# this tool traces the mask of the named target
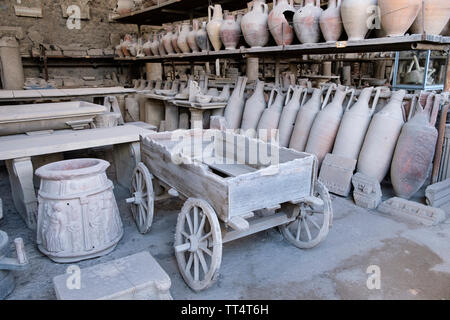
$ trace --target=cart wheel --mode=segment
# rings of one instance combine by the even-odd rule
[[[318,179],[315,184],[315,189],[314,196],[319,198],[323,201],[323,205],[318,206],[313,204],[303,203],[299,203],[299,216],[293,221],[284,225],[280,226],[280,230],[286,240],[298,248],[305,249],[313,248],[326,238],[327,235],[332,222],[332,212],[331,199],[327,189]]]
[[[133,217],[140,233],[143,234],[147,233],[151,226],[153,221],[154,207],[154,194],[152,180],[153,178],[144,163],[140,162],[134,170],[131,186],[131,193],[133,197],[126,201],[131,204],[131,209]]]
[[[218,219],[214,210],[206,201],[199,199],[189,198],[185,203],[179,214],[176,228],[174,248],[179,270],[187,285],[195,291],[199,291],[208,288],[217,280],[222,256],[222,238],[220,226]]]

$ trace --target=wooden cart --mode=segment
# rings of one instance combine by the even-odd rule
[[[327,235],[332,222],[332,207],[328,191],[317,179],[317,158],[313,155],[299,152],[235,134],[216,130],[199,130],[195,129],[150,134],[141,141],[141,154],[142,162],[136,167],[132,181],[131,191],[132,197],[126,201],[132,204],[131,209],[140,233],[146,233],[152,224],[154,207],[154,201],[173,196],[179,196],[186,199],[177,220],[174,248],[180,272],[188,285],[195,291],[202,290],[212,285],[217,278],[222,256],[222,245],[227,242],[278,226],[281,232],[288,241],[299,248],[312,248],[321,242]]]

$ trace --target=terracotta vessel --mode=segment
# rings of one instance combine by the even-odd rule
[[[208,50],[209,41],[208,39],[208,35],[206,29],[207,23],[205,22],[202,23],[202,28],[198,30],[198,31],[196,34],[196,41],[197,45],[200,49],[203,52]]]
[[[287,1],[289,0],[273,0],[273,8],[268,17],[268,26],[273,38],[274,38],[277,45],[289,45],[293,43],[294,37],[294,29],[289,24],[284,14],[287,11],[292,12],[293,15],[295,12],[293,5],[293,0]]]
[[[419,12],[411,28],[412,32],[415,34],[420,34],[423,30],[428,34],[432,34],[439,35],[444,29],[450,18],[450,1],[434,0],[425,0],[425,7],[424,14],[425,26],[423,26],[422,3],[420,3],[420,7]]]
[[[38,209],[37,242],[39,250],[54,261],[64,263],[73,262],[105,255],[113,250],[123,235],[122,223],[113,192],[113,183],[107,178],[105,170],[110,166],[108,162],[98,159],[75,159],[51,163],[36,170],[36,175],[41,178],[41,182],[38,197],[39,204]]]
[[[243,134],[252,137],[256,137],[256,130],[262,114],[266,107],[266,102],[264,96],[264,81],[259,81],[258,79],[253,95],[249,98],[248,98],[245,104],[242,120],[241,127]]]
[[[268,108],[264,110],[257,127],[258,138],[264,141],[270,142],[274,138],[278,136],[278,132],[277,131],[282,110],[285,99],[281,88],[274,88],[271,92],[269,99]],[[273,98],[276,93],[276,99]]]
[[[214,49],[214,51],[218,51],[222,48],[222,43],[220,39],[220,28],[223,21],[223,17],[221,5],[217,4],[216,5],[208,7],[208,23],[206,28],[209,38]],[[210,11],[213,10],[213,13]]]
[[[336,138],[332,154],[352,159],[357,160],[369,125],[380,95],[380,89],[378,89],[372,103],[371,107],[368,106],[371,99],[371,95],[373,91],[373,86],[362,90],[357,102],[352,105],[352,107],[345,112],[340,125]]]
[[[300,99],[304,88],[297,86],[290,86],[286,98],[286,104],[283,109],[280,117],[279,126],[279,142],[280,146],[287,147],[289,144],[294,127],[297,114],[300,108]],[[292,96],[289,95],[292,90]]]
[[[131,13],[131,12],[134,8],[134,1],[132,0],[118,0],[117,2],[117,6],[116,10],[118,14],[123,15]]]
[[[180,53],[182,52],[178,46],[177,41],[178,43],[178,38],[180,30],[180,25],[176,25],[171,40],[172,46],[174,50],[176,53]]]
[[[381,25],[384,31],[388,37],[403,36],[406,32],[411,26],[418,15],[422,0],[379,0],[378,2],[380,10],[381,20]]]
[[[294,26],[297,36],[301,43],[317,43],[320,38],[320,30],[319,21],[323,10],[320,7],[320,0],[306,0],[305,6],[299,9],[295,14],[293,18],[293,22]]]
[[[222,24],[220,28],[220,38],[225,47],[226,50],[232,50],[236,48],[239,43],[241,32],[240,26],[233,15],[229,14],[228,11],[225,11],[225,19]]]
[[[133,43],[133,39],[131,35],[127,34],[126,34],[122,43],[122,51],[124,56],[127,57],[131,56],[131,54],[130,50]]]
[[[192,30],[188,33],[187,38],[187,42],[192,52],[197,53],[195,52],[199,52],[199,50],[198,46],[196,42],[196,35],[199,29],[198,20],[194,19],[193,22]]]
[[[362,147],[358,160],[357,167],[357,171],[374,178],[381,182],[388,172],[399,135],[404,122],[402,104],[403,99],[406,93],[406,90],[392,91],[392,95],[387,105],[373,116]]]
[[[154,56],[159,56],[159,49],[160,45],[158,37],[158,34],[155,32],[154,31],[153,37],[153,41],[151,43],[150,48]]]
[[[160,56],[164,56],[167,55],[167,52],[166,52],[163,40],[163,38],[165,34],[166,33],[162,32],[158,34],[159,44],[159,52]]]
[[[343,27],[341,16],[341,0],[329,0],[327,9],[323,11],[320,17],[320,27],[322,34],[324,38],[327,42],[333,42],[338,41],[342,33]]]
[[[247,81],[247,77],[239,77],[236,84],[232,94],[224,111],[224,116],[227,123],[227,128],[232,129],[238,129],[241,123],[242,118],[242,114],[245,102],[244,98],[244,94],[246,86]]]
[[[343,102],[348,92],[354,90],[345,90],[345,87],[339,85],[336,91],[332,102],[322,109],[317,115],[312,126],[306,147],[304,152],[315,154],[321,164],[327,153],[330,153],[333,147],[334,141],[339,128],[344,109]]]
[[[190,31],[190,24],[188,23],[183,23],[181,29],[181,30],[178,36],[177,44],[182,53],[190,53],[190,48],[187,41],[187,38]]]
[[[162,41],[164,46],[165,52],[168,54],[174,54],[175,52],[175,51],[172,45],[172,39],[173,35],[172,31],[172,27],[167,27],[166,30],[166,34],[162,37]]]
[[[296,118],[294,128],[289,146],[289,147],[302,152],[305,150],[311,128],[313,124],[314,120],[321,108],[322,102],[322,89],[314,89],[311,97],[306,104],[302,104]],[[305,93],[303,101],[307,96]]]
[[[119,57],[123,57],[125,56],[123,51],[122,48],[123,44],[123,40],[121,38],[120,43],[120,44],[115,47],[115,55]]]
[[[143,47],[143,51],[145,55],[146,56],[150,56],[152,55],[151,46],[152,42],[149,36],[147,42],[144,43]]]
[[[399,136],[393,157],[390,174],[394,191],[397,196],[408,199],[414,195],[424,184],[431,170],[438,134],[435,124],[440,102],[439,96],[436,97],[436,101],[433,101],[434,94],[428,94],[425,109],[419,106],[419,110],[403,127]]]
[[[368,32],[371,21],[371,17],[373,16],[377,9],[377,0],[342,0],[341,9],[341,16],[344,28],[348,36],[348,40],[352,41],[363,40]]]
[[[253,47],[263,47],[267,44],[269,40],[268,21],[268,5],[261,0],[254,0],[248,4],[248,13],[243,16],[241,23],[242,32],[245,40],[249,46]]]
[[[227,102],[230,98],[230,85],[225,85],[222,91],[217,98],[213,98],[212,101],[225,102]],[[215,109],[213,110],[211,115],[214,116],[223,116],[224,110],[225,109],[221,108],[219,109]]]

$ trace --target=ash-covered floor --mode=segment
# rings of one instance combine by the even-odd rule
[[[172,281],[171,293],[174,299],[371,299],[450,299],[450,219],[437,226],[427,227],[409,223],[355,206],[350,198],[333,197],[334,223],[326,240],[318,246],[309,250],[300,250],[289,244],[275,228],[224,245],[220,276],[216,284],[205,291],[196,294],[185,284],[178,271],[173,248],[173,243],[176,220],[182,202],[176,199],[166,200],[157,204],[154,223],[150,232],[145,235],[139,234],[125,202],[129,192],[116,185],[115,192],[124,225],[124,235],[115,250],[106,256],[77,263],[80,269],[147,250],[151,253],[169,275]],[[28,230],[14,208],[9,182],[5,168],[0,166],[0,196],[3,200],[4,217],[0,222],[0,228],[8,233],[11,242],[16,237],[23,237],[30,264],[26,272],[15,272],[16,290],[6,299],[56,299],[52,282],[52,277],[65,273],[68,265],[53,263],[36,248],[34,231]],[[368,289],[367,282],[369,276],[367,269],[371,266],[378,266],[380,271],[380,289]]]

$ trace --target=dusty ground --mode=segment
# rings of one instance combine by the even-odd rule
[[[128,191],[117,186],[115,190],[124,225],[125,234],[115,250],[107,256],[78,263],[81,268],[112,260],[145,250],[149,251],[172,278],[171,293],[175,299],[450,299],[450,219],[436,227],[426,227],[410,224],[384,216],[375,211],[369,211],[356,207],[351,200],[336,197],[333,201],[335,220],[327,239],[316,248],[302,251],[288,244],[277,230],[273,229],[224,245],[220,279],[214,286],[203,292],[195,293],[187,287],[179,274],[173,252],[173,235],[178,211],[183,203],[177,200],[167,200],[157,204],[156,217],[150,233],[143,235],[138,233],[124,200]],[[4,217],[0,222],[0,228],[8,233],[11,239],[19,236],[24,238],[31,265],[28,272],[16,272],[17,289],[7,299],[55,299],[52,282],[54,276],[65,273],[67,265],[53,263],[38,251],[35,245],[34,234],[28,229],[15,211],[12,201],[8,179],[4,168],[0,168],[0,194],[4,203]],[[366,272],[370,265],[379,266],[381,273],[381,288],[369,290],[366,284],[369,276]]]

